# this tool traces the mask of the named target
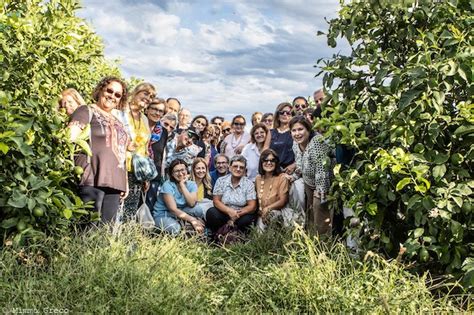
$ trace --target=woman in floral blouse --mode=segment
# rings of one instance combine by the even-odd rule
[[[294,142],[293,147],[296,159],[296,164],[297,168],[295,174],[301,174],[304,182],[306,201],[306,219],[305,228],[311,234],[331,234],[332,226],[333,215],[329,209],[326,200],[331,185],[332,169],[331,160],[329,156],[330,150],[329,146],[325,143],[321,134],[312,132],[310,122],[303,116],[296,116],[289,122],[292,137]]]

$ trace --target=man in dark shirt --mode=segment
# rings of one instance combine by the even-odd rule
[[[227,175],[229,172],[229,157],[224,154],[217,154],[214,158],[214,160],[215,170],[210,172],[211,180],[212,184],[212,188],[214,188],[214,186],[218,178]]]

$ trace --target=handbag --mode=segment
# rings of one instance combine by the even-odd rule
[[[223,245],[228,244],[232,244],[238,242],[243,239],[241,234],[234,222],[230,221],[220,227],[214,235],[214,241],[219,244]]]
[[[148,181],[152,180],[157,177],[158,173],[154,162],[151,158],[142,156],[135,153],[132,157],[132,161],[133,173],[137,181],[142,182]]]
[[[137,221],[142,227],[143,228],[147,230],[151,230],[155,228],[155,222],[150,210],[145,201],[145,193],[142,193],[142,196],[143,200],[142,204],[138,209],[136,213],[136,219]]]

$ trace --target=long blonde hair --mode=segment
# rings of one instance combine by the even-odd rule
[[[212,195],[212,185],[211,178],[209,172],[209,168],[208,164],[204,158],[200,157],[196,157],[193,162],[191,170],[191,180],[196,182],[196,178],[194,173],[195,168],[198,163],[202,163],[205,165],[206,169],[206,175],[202,180],[203,186],[204,184],[204,189],[206,190],[208,195]]]

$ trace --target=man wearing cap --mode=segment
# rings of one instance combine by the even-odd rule
[[[193,127],[189,127],[191,128],[181,130],[173,140],[168,143],[167,150],[166,169],[174,159],[180,158],[185,161],[190,168],[198,153],[203,149],[193,143],[199,140],[199,135]]]

